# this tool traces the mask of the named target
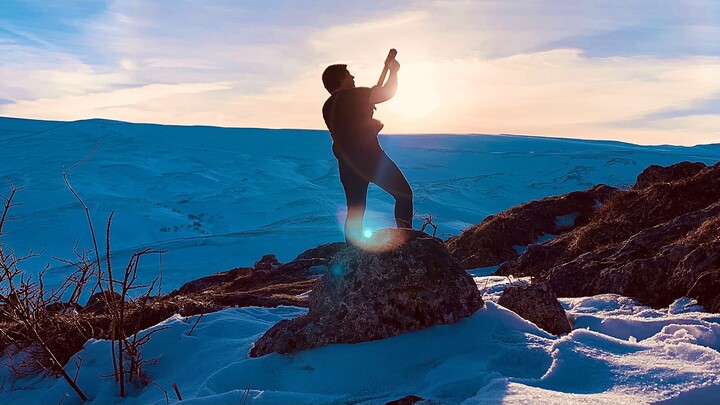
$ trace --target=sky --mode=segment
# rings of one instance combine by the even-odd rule
[[[319,78],[327,65],[345,62],[359,87],[376,84],[389,48],[397,48],[400,65],[398,94],[377,108],[376,117],[385,123],[384,133],[465,133],[538,135],[590,139],[610,139],[642,144],[689,145],[720,142],[720,2],[696,0],[521,1],[405,0],[362,2],[358,1],[142,0],[103,1],[79,0],[1,0],[0,7],[0,116],[58,120],[104,118],[135,122],[242,127],[325,129],[320,110],[328,94]]]

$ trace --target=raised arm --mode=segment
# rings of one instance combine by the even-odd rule
[[[390,99],[394,96],[397,89],[398,82],[397,79],[397,73],[401,65],[394,59],[388,62],[389,77],[388,78],[384,85],[372,87],[370,95],[370,104],[376,104],[381,103]]]

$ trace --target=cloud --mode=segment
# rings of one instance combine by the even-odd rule
[[[132,77],[123,69],[107,69],[90,65],[67,53],[47,50],[25,45],[0,43],[0,51],[3,55],[4,60],[0,65],[0,74],[3,79],[0,83],[0,93],[11,100],[20,101],[31,100],[39,98],[49,98],[100,91],[120,86],[127,86],[135,83]]]
[[[619,136],[629,136],[641,125],[650,126],[650,119],[642,120],[646,116],[681,107],[689,111],[720,95],[720,57],[701,57],[669,59],[641,57],[587,58],[578,50],[567,49],[518,55],[495,59],[461,59],[438,64],[428,81],[432,82],[441,101],[439,107],[428,117],[406,119],[380,107],[387,129],[417,132],[459,132],[539,134],[589,138],[615,139]],[[715,134],[701,125],[685,127],[688,132],[673,141],[677,144],[701,143]],[[659,120],[655,128],[657,134],[667,129],[667,134],[676,134],[673,120]],[[655,143],[650,139],[634,140],[643,143]]]
[[[113,2],[90,21],[77,21],[79,34],[67,48],[23,27],[12,28],[31,41],[0,37],[0,51],[5,55],[0,64],[0,93],[12,103],[0,105],[0,113],[24,117],[67,119],[98,117],[147,122],[262,127],[325,128],[319,110],[327,95],[320,82],[321,71],[330,63],[348,63],[359,85],[369,85],[376,81],[388,48],[397,47],[402,65],[398,97],[379,107],[377,116],[385,122],[387,132],[517,133],[626,140],[650,144],[661,137],[678,138],[673,143],[700,143],[712,140],[713,111],[699,108],[706,101],[719,97],[720,55],[714,36],[720,24],[709,17],[720,8],[710,2],[677,2],[666,10],[649,1],[588,3],[414,0],[373,3],[377,7],[316,1],[263,3],[224,1],[215,2],[126,0]],[[414,102],[422,102],[423,91],[434,94],[436,106],[428,115],[409,118],[401,114],[401,95],[411,89]],[[663,112],[683,110],[683,116],[663,117]],[[662,37],[664,46],[644,47]]]
[[[659,144],[690,145],[716,143],[720,143],[720,114],[692,114],[685,116],[661,119],[646,120],[633,125],[629,125],[617,128],[612,132],[617,137],[628,136],[642,144]]]
[[[123,114],[130,112],[133,120],[151,122],[156,122],[151,119],[147,121],[141,118],[151,118],[155,115],[160,118],[164,117],[164,105],[182,102],[187,97],[191,97],[198,94],[231,89],[232,83],[220,82],[216,83],[188,83],[168,85],[162,84],[153,84],[137,87],[103,92],[66,96],[54,98],[43,98],[35,100],[18,102],[13,104],[0,106],[0,112],[4,115],[28,118],[70,120],[98,117],[116,119],[126,119]],[[179,110],[177,114],[183,114]]]

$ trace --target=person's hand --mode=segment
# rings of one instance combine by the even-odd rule
[[[387,66],[390,72],[395,73],[400,70],[400,64],[397,60],[393,59],[387,62]]]
[[[371,130],[376,134],[380,132],[384,127],[384,124],[380,121],[376,119],[372,119],[371,122]]]

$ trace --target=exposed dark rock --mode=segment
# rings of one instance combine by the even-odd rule
[[[232,306],[255,306],[272,307],[280,305],[307,306],[307,299],[301,295],[311,290],[318,277],[316,268],[324,268],[329,260],[345,243],[324,245],[304,252],[291,262],[286,264],[279,263],[273,255],[266,255],[253,267],[243,267],[205,277],[190,282],[168,295],[144,297],[123,302],[125,323],[121,326],[127,336],[157,324],[176,314],[187,316],[214,312]],[[112,324],[107,303],[120,303],[120,294],[106,292],[91,295],[85,307],[79,308],[74,304],[54,303],[44,308],[43,325],[40,331],[43,340],[63,364],[82,347],[88,338],[110,339]],[[0,317],[0,328],[9,332],[0,336],[0,352],[10,344],[23,347],[32,343],[25,338],[28,334],[25,325]],[[8,302],[11,298],[4,297],[3,301]],[[48,359],[38,359],[42,363]],[[74,308],[80,311],[69,310]]]
[[[183,316],[190,316],[200,314],[215,312],[224,309],[224,306],[211,302],[200,299],[183,296],[162,296],[158,297],[151,297],[145,300],[134,300],[126,303],[126,322],[124,328],[126,334],[128,335],[140,330],[156,325],[161,322],[176,314]]]
[[[571,332],[571,326],[565,311],[557,299],[553,291],[547,283],[533,283],[533,284],[522,286],[510,286],[506,288],[497,303],[516,313],[523,318],[535,323],[539,327],[555,335],[565,334]]]
[[[310,249],[302,253],[289,263],[281,265],[280,270],[286,272],[299,272],[304,274],[315,275],[317,272],[312,270],[315,268],[327,267],[327,265],[334,255],[348,246],[345,242],[335,242],[318,246],[318,247]]]
[[[278,286],[277,291],[266,290],[265,292],[250,294],[237,292],[223,293],[212,297],[212,302],[225,307],[243,307],[248,306],[271,307],[276,307],[282,305],[303,307],[307,306],[307,300],[296,295],[287,294],[282,291],[282,286]],[[299,294],[312,288],[312,283],[306,283]],[[296,289],[299,285],[294,285],[287,289],[292,290]]]
[[[418,231],[406,229],[385,229],[375,233],[372,240],[374,246],[359,247],[351,246],[334,256],[329,268],[310,293],[308,314],[295,319],[281,321],[265,333],[254,345],[250,356],[256,357],[275,352],[284,354],[334,343],[354,343],[384,338],[440,324],[452,323],[473,313],[484,304],[473,280],[452,257],[440,240]]]
[[[274,255],[265,255],[251,268],[246,267],[238,268],[208,276],[186,283],[176,291],[172,292],[169,296],[177,296],[184,295],[196,297],[206,302],[224,306],[257,306],[274,307],[282,305],[307,306],[306,299],[298,296],[312,289],[318,275],[312,268],[326,268],[331,257],[344,247],[345,243],[338,242],[320,246],[304,252],[291,262],[286,264],[280,263]]]
[[[666,171],[651,169],[639,187],[614,194],[595,214],[588,224],[540,245],[533,245],[519,258],[501,266],[497,274],[531,275],[542,281],[547,281],[559,296],[581,296],[605,293],[615,293],[638,298],[643,303],[656,307],[665,306],[684,295],[694,298],[708,310],[716,312],[720,310],[720,194],[720,163],[710,167],[700,164],[679,164]],[[688,178],[679,177],[683,171],[690,173]],[[692,174],[699,165],[703,168]]]
[[[705,164],[698,162],[688,162],[686,161],[665,167],[657,165],[652,165],[646,168],[637,178],[636,183],[633,188],[638,189],[642,189],[651,185],[679,180],[693,176],[706,167]]]
[[[487,217],[483,222],[467,229],[459,236],[451,238],[446,242],[449,250],[465,269],[493,266],[518,257],[515,246],[526,246],[536,242],[538,238],[544,234],[558,235],[572,230],[587,223],[596,209],[612,195],[617,189],[602,184],[589,189],[556,196],[550,197],[520,205],[498,214]],[[577,215],[572,224],[558,223],[558,218]]]
[[[255,269],[244,267],[242,268],[238,268],[204,277],[185,283],[175,292],[170,294],[180,294],[185,295],[199,292],[213,288],[213,287],[229,283],[237,279],[252,277]]]
[[[424,399],[415,395],[409,395],[402,398],[388,402],[384,405],[413,405],[418,402],[423,401],[424,401]]]
[[[274,254],[264,255],[252,268],[242,267],[204,277],[188,282],[169,295],[181,295],[202,294],[212,301],[222,305],[252,305],[267,306],[290,305],[306,306],[305,300],[293,297],[311,289],[317,275],[311,268],[326,266],[331,258],[346,245],[343,241],[322,245],[304,252],[291,262],[284,264],[279,262]]]
[[[720,293],[720,202],[705,209],[687,214],[662,224],[639,232],[620,245],[586,253],[546,272],[539,278],[548,280],[557,291],[563,291],[564,296],[581,296],[605,293],[614,293],[638,298],[645,304],[657,307],[666,306],[681,296],[691,296],[708,310],[717,312]]]
[[[253,268],[257,270],[271,270],[280,266],[281,264],[277,259],[277,258],[273,253],[265,255],[258,261],[254,264]]]
[[[85,311],[96,313],[106,313],[108,309],[108,303],[116,302],[122,300],[121,295],[115,292],[111,293],[110,291],[103,291],[91,295],[83,309]]]
[[[82,309],[80,305],[76,303],[66,303],[56,302],[46,306],[45,309],[50,312],[57,312],[78,311]]]
[[[347,244],[344,242],[334,242],[332,243],[328,243],[308,250],[298,255],[293,261],[313,259],[322,259],[329,260],[336,254],[347,247]]]

